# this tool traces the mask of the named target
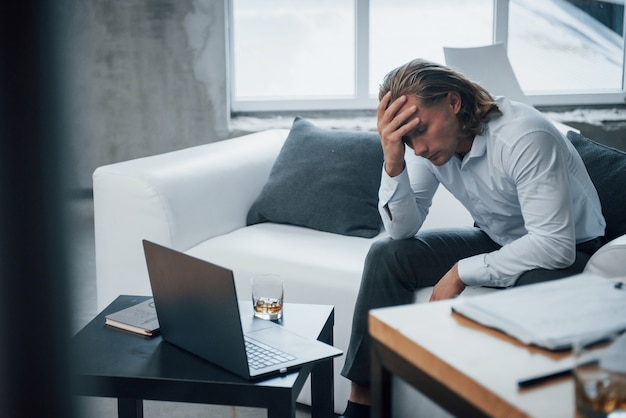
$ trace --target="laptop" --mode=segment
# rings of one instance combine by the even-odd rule
[[[342,351],[330,345],[298,335],[271,321],[255,318],[252,314],[241,317],[232,271],[222,267],[143,239],[144,251],[161,334],[164,340],[213,363],[239,376],[252,380],[287,373],[306,364],[339,356]],[[260,362],[247,353],[257,350],[268,352],[272,355]]]

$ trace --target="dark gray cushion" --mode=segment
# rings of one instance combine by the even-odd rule
[[[602,207],[602,211],[607,224],[605,236],[609,241],[626,233],[626,153],[618,150],[595,142],[573,131],[568,131],[567,136],[582,157],[588,172],[598,192]]]
[[[297,117],[271,171],[269,179],[249,211],[247,218],[248,225],[264,222],[291,224],[339,234],[371,238],[379,233],[382,223],[377,209],[378,191],[383,160],[383,155],[378,133],[372,132],[321,129],[303,118]]]

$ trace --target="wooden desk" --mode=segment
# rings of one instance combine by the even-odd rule
[[[373,338],[372,357],[372,373],[373,417],[391,417],[391,375],[398,375],[455,416],[528,417],[575,417],[575,410],[573,377],[569,376],[558,378],[530,388],[519,389],[517,383],[520,378],[536,375],[573,366],[571,351],[553,352],[525,345],[506,335],[473,322],[451,311],[452,300],[432,303],[418,304],[372,310],[369,317],[369,330]]]

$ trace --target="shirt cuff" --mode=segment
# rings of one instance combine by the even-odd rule
[[[458,262],[458,272],[462,282],[469,286],[509,287],[514,285],[520,274],[498,278],[492,276],[492,270],[488,264],[487,257],[489,253],[485,253],[463,259]]]
[[[487,269],[485,258],[487,254],[480,254],[460,260],[458,263],[458,272],[462,282],[469,286],[482,286],[490,284],[490,278]]]
[[[388,204],[392,199],[396,199],[405,195],[409,195],[412,193],[408,174],[406,167],[399,175],[394,177],[390,177],[385,170],[385,166],[383,165],[381,177],[381,182],[379,190],[379,202],[381,207]]]

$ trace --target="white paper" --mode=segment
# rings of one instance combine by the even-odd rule
[[[504,290],[480,296],[457,299],[452,306],[453,310],[484,325],[501,330],[527,344],[533,344],[553,350],[569,348],[576,340],[591,335],[602,337],[626,329],[626,286],[618,288],[615,281],[588,274],[580,274],[569,278]]]

